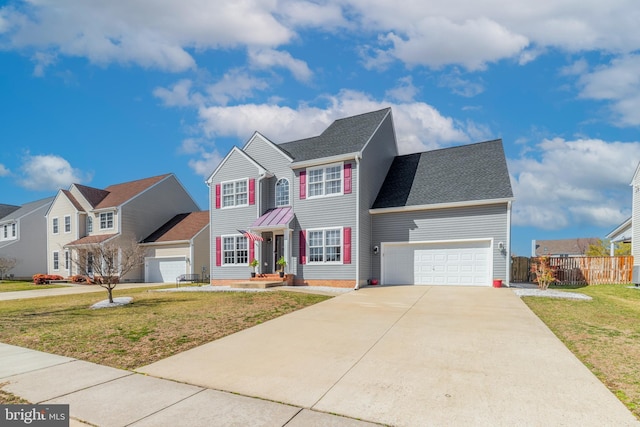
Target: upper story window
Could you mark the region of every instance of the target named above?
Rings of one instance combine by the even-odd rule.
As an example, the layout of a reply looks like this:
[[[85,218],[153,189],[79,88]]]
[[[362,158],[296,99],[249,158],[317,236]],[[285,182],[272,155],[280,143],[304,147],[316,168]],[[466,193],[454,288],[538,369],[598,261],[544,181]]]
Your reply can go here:
[[[308,189],[307,193],[308,197],[317,197],[342,194],[343,190],[342,178],[343,164],[335,164],[333,165],[310,169],[307,170],[307,181]]]
[[[281,178],[276,182],[275,193],[275,203],[276,207],[287,206],[290,204],[289,187],[289,181],[285,178]]]
[[[91,216],[87,216],[87,221],[86,225],[87,233],[92,233],[93,231],[93,219]]]
[[[12,223],[11,226],[12,230],[11,233],[11,237],[14,237],[14,239],[17,235],[17,225],[16,223]]]
[[[8,225],[4,225],[3,228],[3,238],[6,239],[8,238]]]
[[[69,216],[65,216],[64,219],[64,232],[66,233],[70,233],[71,231],[71,217]]]
[[[104,213],[100,213],[100,229],[110,229],[114,227],[113,219],[114,215],[113,212],[102,212]]]
[[[59,232],[59,227],[58,218],[53,218],[52,221],[52,233],[54,234],[58,234]]]
[[[245,179],[235,181],[225,182],[221,184],[222,190],[222,207],[244,206],[248,206],[248,180]]]

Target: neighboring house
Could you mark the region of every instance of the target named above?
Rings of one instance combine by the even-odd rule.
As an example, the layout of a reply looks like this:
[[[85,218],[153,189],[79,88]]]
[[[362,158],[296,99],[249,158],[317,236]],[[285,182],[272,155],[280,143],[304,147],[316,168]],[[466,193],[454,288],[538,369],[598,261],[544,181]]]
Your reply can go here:
[[[586,253],[590,245],[596,245],[600,244],[600,239],[593,237],[595,238],[577,238],[548,240],[532,240],[532,256],[535,257],[543,256],[558,257],[566,257],[585,256]]]
[[[634,258],[633,283],[640,284],[640,163],[637,167],[631,182],[632,190],[632,198],[631,239],[631,254]]]
[[[45,272],[47,267],[46,236],[46,222],[44,216],[54,197],[48,198],[28,203],[22,206],[0,205],[0,212],[5,214],[0,218],[0,256],[17,259],[17,264],[8,274],[20,279],[31,279],[34,274]]]
[[[632,223],[632,218],[629,218],[609,233],[606,238],[610,240],[610,255],[613,256],[615,255],[615,248],[616,244],[621,243],[631,243]]]
[[[254,258],[260,261],[259,273],[277,272],[276,261],[283,256],[286,261],[286,272],[294,276],[294,284],[329,285],[348,287],[364,285],[375,279],[383,284],[451,284],[490,286],[494,278],[509,282],[510,217],[513,195],[501,140],[399,156],[391,108],[334,121],[321,135],[277,145],[256,131],[243,148],[233,147],[209,178],[212,252],[211,283],[222,284],[245,279],[251,274],[247,264]]]
[[[181,213],[201,210],[173,173],[149,178],[113,185],[103,189],[94,188],[78,184],[72,184],[69,190],[60,190],[46,213],[47,235],[47,273],[68,277],[82,272],[72,261],[75,251],[86,251],[87,245],[98,244],[106,242],[134,240],[138,242],[150,235],[173,217]],[[120,281],[144,281],[144,265],[122,277]],[[86,269],[91,275],[93,268],[89,264]]]
[[[145,261],[145,281],[154,283],[169,282],[175,282],[177,277],[183,274],[199,274],[203,280],[207,275],[209,267],[210,255],[209,211],[178,214],[149,236],[140,243],[148,249]]]

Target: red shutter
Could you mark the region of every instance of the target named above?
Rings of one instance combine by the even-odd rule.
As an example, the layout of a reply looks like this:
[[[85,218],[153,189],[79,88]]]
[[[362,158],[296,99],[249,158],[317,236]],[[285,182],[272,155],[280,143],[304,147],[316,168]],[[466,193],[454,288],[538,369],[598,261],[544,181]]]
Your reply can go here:
[[[221,201],[221,188],[220,184],[216,184],[215,189],[215,205],[216,209],[220,209]]]
[[[343,264],[351,264],[351,228],[346,226],[343,230]]]
[[[344,164],[344,169],[343,173],[344,177],[344,194],[351,194],[352,190],[352,165],[351,163],[348,163]]]
[[[221,241],[221,237],[217,236],[219,237],[216,237],[215,249],[216,255],[216,266],[221,266],[222,262],[222,254]]]
[[[299,263],[302,264],[306,264],[306,234],[305,230],[301,230],[299,236]]]
[[[255,257],[255,244],[253,240],[248,239],[249,251],[249,262],[251,262]]]
[[[249,205],[254,205],[255,203],[255,179],[249,179]]]
[[[306,171],[302,171],[301,170],[299,179],[300,189],[300,199],[306,199]]]

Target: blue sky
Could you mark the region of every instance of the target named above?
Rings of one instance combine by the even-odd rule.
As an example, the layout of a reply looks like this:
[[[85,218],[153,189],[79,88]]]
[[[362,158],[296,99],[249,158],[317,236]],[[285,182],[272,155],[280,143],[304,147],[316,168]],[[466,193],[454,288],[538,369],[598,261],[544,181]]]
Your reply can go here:
[[[159,2],[155,1],[8,0],[0,5],[0,203],[18,205],[49,196],[75,182],[98,188],[173,171],[203,209],[209,208],[205,179],[233,145],[243,145],[256,129],[276,143],[317,135],[335,119],[391,106],[402,154],[503,138],[515,195],[512,253],[529,255],[532,239],[602,237],[631,215],[631,180],[640,158],[640,6],[636,0],[461,1],[394,2],[386,0],[272,0]]]

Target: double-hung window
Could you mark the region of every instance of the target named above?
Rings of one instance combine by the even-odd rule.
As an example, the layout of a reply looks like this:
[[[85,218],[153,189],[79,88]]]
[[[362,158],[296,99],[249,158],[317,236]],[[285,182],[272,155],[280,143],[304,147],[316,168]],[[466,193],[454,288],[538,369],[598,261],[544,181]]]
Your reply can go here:
[[[113,220],[114,222],[113,216],[114,216],[113,212],[102,212],[104,213],[100,213],[100,229],[112,229],[114,226]]]
[[[86,225],[87,233],[92,233],[93,231],[93,221],[92,217],[88,216],[87,217],[87,221]]]
[[[52,233],[54,234],[58,234],[59,232],[59,226],[58,219],[57,217],[52,219]]]
[[[66,251],[64,252],[65,256],[65,270],[67,270],[67,272],[70,268],[70,255],[69,251]]]
[[[70,233],[71,231],[71,216],[65,216],[64,219],[64,232],[66,233]]]
[[[4,225],[3,228],[3,238],[6,239],[8,238],[8,225]]]
[[[342,229],[337,228],[335,229],[311,230],[308,231],[308,249],[309,263],[340,263],[342,260],[342,256],[341,252],[342,248]]]
[[[59,252],[55,251],[54,253],[53,251],[53,270],[58,271],[59,269]]]
[[[343,164],[335,164],[333,165],[317,168],[308,169],[307,173],[308,177],[308,197],[317,197],[343,194]]]
[[[248,239],[244,236],[227,236],[223,238],[223,265],[247,265],[249,256],[248,245]]]
[[[13,223],[11,224],[12,230],[11,234],[13,238],[15,238],[17,234],[17,224],[15,223]]]
[[[244,206],[248,205],[248,179],[243,179],[241,180],[233,181],[222,183],[222,207]]]

